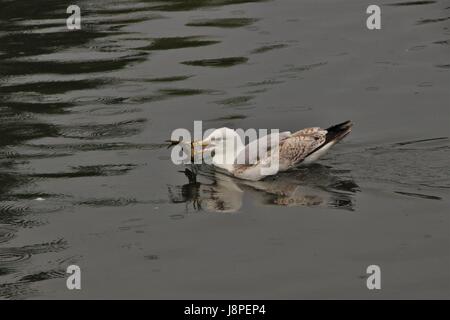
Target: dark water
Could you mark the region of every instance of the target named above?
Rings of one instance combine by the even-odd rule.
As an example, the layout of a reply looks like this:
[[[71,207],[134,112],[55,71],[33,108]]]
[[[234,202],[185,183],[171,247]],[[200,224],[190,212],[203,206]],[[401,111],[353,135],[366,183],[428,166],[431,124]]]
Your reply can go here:
[[[271,1],[219,0],[171,1],[76,1],[82,11],[82,31],[68,31],[65,26],[67,2],[54,0],[0,1],[0,298],[7,298],[450,298],[450,173],[449,169],[450,147],[450,4],[446,1],[388,2],[382,6],[382,30],[370,31],[365,28],[367,1]],[[192,129],[194,120],[203,120],[206,127],[298,129],[316,125],[324,127],[349,119],[356,123],[352,134],[317,164],[257,183],[236,180],[211,171],[189,178],[170,161],[170,153],[162,144],[176,127]],[[82,267],[82,291],[67,291],[65,270],[72,263]],[[382,290],[375,292],[366,289],[366,268],[375,263],[382,269]]]

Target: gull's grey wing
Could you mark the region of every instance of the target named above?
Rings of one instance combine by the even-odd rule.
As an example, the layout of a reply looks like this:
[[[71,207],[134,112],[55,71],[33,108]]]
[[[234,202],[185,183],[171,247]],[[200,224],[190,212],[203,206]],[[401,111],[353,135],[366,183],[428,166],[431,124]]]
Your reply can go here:
[[[305,128],[296,132],[292,134],[293,137],[300,136],[298,137],[305,136],[325,135],[326,135],[328,130],[325,130],[319,127],[311,127],[309,128]]]
[[[280,144],[279,152],[279,156],[280,162],[284,162],[287,166],[294,166],[298,164],[302,161],[309,155],[326,142],[326,137],[327,131],[319,128],[308,128],[297,132],[287,139],[283,140]]]
[[[253,165],[257,163],[262,159],[268,156],[272,149],[277,146],[283,141],[291,136],[291,132],[285,131],[286,132],[274,133],[270,134],[255,140],[246,145],[244,149],[240,152],[236,160],[237,160],[238,164],[247,165]]]

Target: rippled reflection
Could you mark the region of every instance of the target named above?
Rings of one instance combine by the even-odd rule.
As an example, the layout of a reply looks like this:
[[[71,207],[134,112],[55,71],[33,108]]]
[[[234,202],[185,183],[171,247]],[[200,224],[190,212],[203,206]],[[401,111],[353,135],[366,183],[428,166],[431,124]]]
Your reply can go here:
[[[193,209],[218,212],[238,212],[242,207],[244,195],[249,194],[254,201],[262,205],[289,206],[306,206],[310,207],[321,206],[349,210],[353,210],[355,205],[353,197],[355,193],[359,191],[359,187],[352,179],[340,177],[344,172],[334,173],[331,168],[317,164],[259,181],[249,181],[237,179],[204,167],[198,167],[187,169],[183,172],[189,183],[179,186],[169,186],[168,190],[170,199],[174,203],[182,203],[191,204]]]

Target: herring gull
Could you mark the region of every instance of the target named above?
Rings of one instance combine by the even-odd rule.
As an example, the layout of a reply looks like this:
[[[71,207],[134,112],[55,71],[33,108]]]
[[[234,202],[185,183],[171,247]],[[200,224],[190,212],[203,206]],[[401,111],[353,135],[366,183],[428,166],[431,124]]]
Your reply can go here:
[[[200,153],[202,157],[207,156],[214,167],[219,168],[235,177],[242,179],[257,181],[274,174],[292,169],[302,164],[308,164],[315,161],[327,152],[329,148],[341,140],[351,132],[352,122],[347,121],[324,129],[317,127],[306,128],[292,133],[288,131],[270,134],[244,145],[240,137],[235,130],[224,127],[215,130],[204,139],[200,141],[194,141],[189,143],[192,153],[192,159]],[[277,164],[274,170],[269,170],[275,162]],[[182,141],[171,141],[172,146]]]

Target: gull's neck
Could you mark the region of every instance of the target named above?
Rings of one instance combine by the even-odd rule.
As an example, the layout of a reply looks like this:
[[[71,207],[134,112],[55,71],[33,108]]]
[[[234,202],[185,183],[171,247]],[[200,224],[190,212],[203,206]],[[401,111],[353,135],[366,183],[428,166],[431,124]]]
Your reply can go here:
[[[215,149],[215,156],[213,157],[213,161],[214,165],[229,172],[229,173],[233,173],[235,169],[236,164],[236,160],[241,151],[245,149],[245,146],[242,141],[239,135],[233,130],[227,128],[223,136],[223,140]]]

